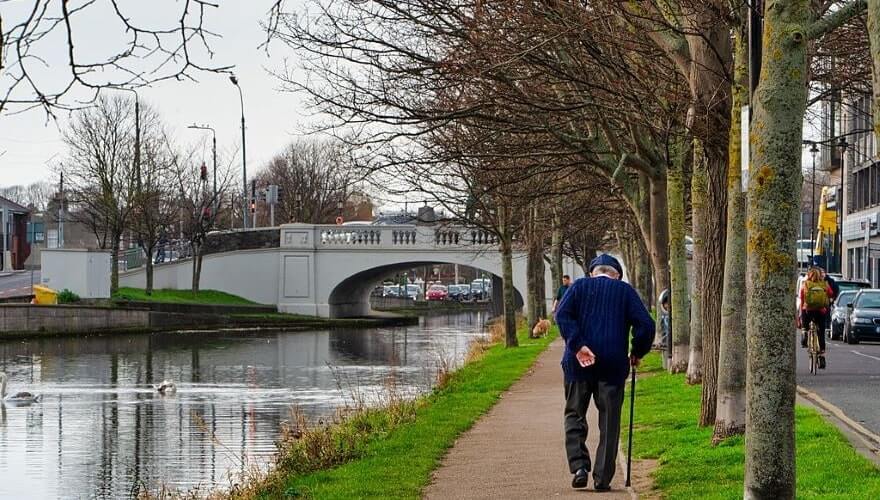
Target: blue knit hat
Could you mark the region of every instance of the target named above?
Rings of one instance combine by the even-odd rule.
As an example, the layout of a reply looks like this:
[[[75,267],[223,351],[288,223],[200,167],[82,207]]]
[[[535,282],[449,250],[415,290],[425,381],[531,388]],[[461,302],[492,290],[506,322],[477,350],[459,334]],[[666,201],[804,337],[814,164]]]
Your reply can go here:
[[[589,267],[589,271],[591,274],[595,267],[602,266],[609,266],[615,269],[622,278],[623,274],[623,270],[618,260],[612,256],[607,254],[601,254],[593,259],[590,263]]]

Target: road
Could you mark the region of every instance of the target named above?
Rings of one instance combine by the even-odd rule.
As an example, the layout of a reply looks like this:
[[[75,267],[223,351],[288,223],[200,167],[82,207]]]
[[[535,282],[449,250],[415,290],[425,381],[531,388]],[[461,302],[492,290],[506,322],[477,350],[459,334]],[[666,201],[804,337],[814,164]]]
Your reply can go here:
[[[880,434],[880,343],[861,343],[856,346],[828,340],[826,350],[827,368],[814,376],[809,373],[807,350],[797,347],[797,380],[799,385],[808,389],[839,408],[849,417],[858,422],[875,434]]]
[[[30,271],[20,271],[22,272],[6,273],[0,272],[0,297],[6,297],[23,295],[27,295],[31,293],[31,284],[33,279],[33,283],[40,284],[40,271],[33,271],[33,278]]]

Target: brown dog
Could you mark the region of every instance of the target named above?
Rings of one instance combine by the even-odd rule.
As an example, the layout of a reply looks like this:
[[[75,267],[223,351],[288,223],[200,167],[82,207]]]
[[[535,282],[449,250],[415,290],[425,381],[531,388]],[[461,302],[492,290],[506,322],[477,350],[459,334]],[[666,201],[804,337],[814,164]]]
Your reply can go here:
[[[533,328],[532,332],[532,336],[536,338],[545,336],[548,332],[551,325],[549,319],[540,319]]]

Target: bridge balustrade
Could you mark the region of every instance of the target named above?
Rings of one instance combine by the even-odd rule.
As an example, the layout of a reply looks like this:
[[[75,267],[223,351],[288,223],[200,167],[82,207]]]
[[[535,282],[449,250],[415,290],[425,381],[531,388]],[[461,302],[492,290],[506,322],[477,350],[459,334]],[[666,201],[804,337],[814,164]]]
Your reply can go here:
[[[313,226],[299,225],[296,229],[287,225],[285,230],[291,232],[281,246],[297,246],[303,244],[308,245],[311,238],[306,234],[313,234],[317,248],[365,247],[370,248],[381,248],[434,249],[439,247],[452,249],[457,248],[465,249],[474,246],[494,246],[498,244],[498,238],[485,230],[464,227],[399,225],[371,226],[341,226],[319,225]]]

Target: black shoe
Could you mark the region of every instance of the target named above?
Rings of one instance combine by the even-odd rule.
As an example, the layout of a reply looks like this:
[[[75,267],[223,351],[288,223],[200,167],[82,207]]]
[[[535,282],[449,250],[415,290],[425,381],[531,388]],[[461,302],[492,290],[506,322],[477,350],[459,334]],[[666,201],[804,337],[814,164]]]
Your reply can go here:
[[[611,489],[610,485],[594,485],[594,490],[600,492],[606,492],[611,490]]]
[[[820,356],[819,359],[819,369],[825,369],[826,367],[826,361],[825,356]]]
[[[571,484],[573,488],[586,488],[588,483],[588,473],[589,471],[585,468],[579,468],[575,473]]]

